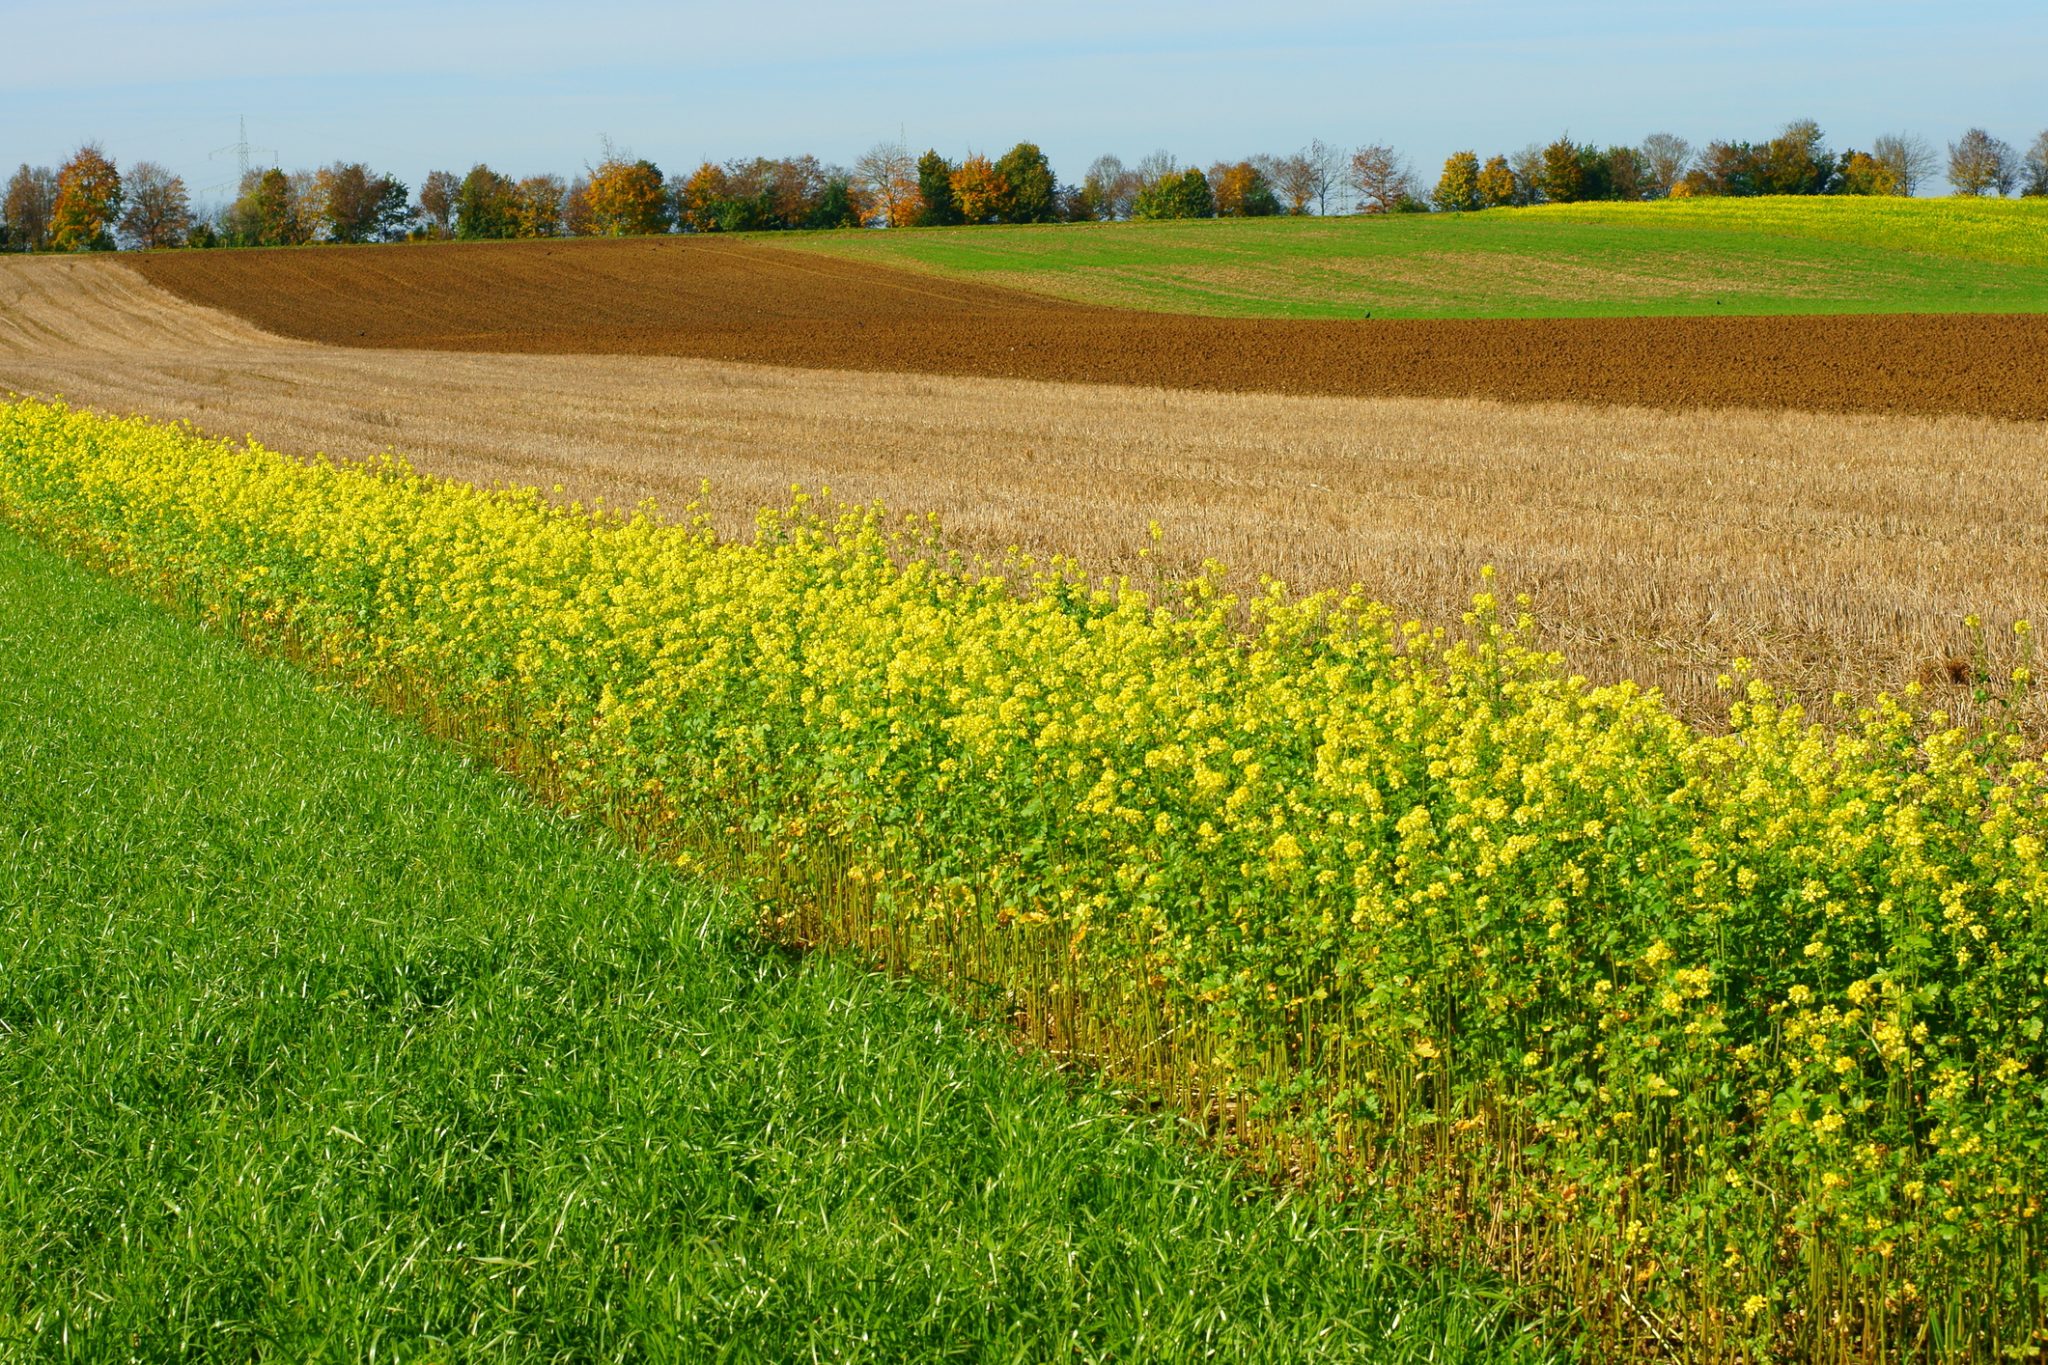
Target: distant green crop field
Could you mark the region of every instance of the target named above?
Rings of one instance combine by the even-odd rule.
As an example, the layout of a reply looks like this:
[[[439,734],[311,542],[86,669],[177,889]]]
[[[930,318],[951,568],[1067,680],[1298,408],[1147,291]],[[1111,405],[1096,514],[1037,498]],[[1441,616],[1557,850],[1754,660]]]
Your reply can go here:
[[[1500,317],[2048,311],[2048,201],[1770,198],[1556,206],[1450,215],[1197,221],[762,235],[763,244],[827,252],[1112,306],[1219,315],[1309,318],[1404,317]]]

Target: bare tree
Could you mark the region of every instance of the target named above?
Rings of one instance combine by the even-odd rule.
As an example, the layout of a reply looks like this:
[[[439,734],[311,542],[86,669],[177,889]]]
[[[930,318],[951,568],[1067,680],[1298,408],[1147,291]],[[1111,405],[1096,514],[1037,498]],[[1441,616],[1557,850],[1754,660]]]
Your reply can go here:
[[[1128,219],[1131,215],[1135,199],[1140,187],[1138,173],[1124,165],[1120,158],[1112,154],[1106,154],[1095,159],[1088,168],[1080,190],[1080,198],[1088,217],[1104,221]]]
[[[1404,158],[1391,147],[1383,144],[1369,144],[1356,150],[1350,159],[1348,182],[1359,194],[1362,213],[1390,213],[1404,200],[1416,197],[1416,186],[1411,172]]]
[[[1545,168],[1545,147],[1533,143],[1510,155],[1509,162],[1515,179],[1517,203],[1526,206],[1541,202]]]
[[[1317,188],[1315,168],[1304,151],[1292,155],[1270,158],[1271,166],[1267,174],[1288,213],[1299,215],[1308,213],[1311,205],[1316,200]]]
[[[317,170],[300,169],[287,173],[296,220],[301,228],[293,244],[302,245],[314,240],[322,230],[324,198]]]
[[[1874,141],[1871,154],[1874,160],[1891,172],[1896,194],[1912,196],[1934,176],[1938,168],[1935,152],[1925,139],[1911,133],[1895,133],[1881,136]]]
[[[1143,157],[1132,170],[1137,192],[1157,184],[1169,177],[1179,173],[1180,167],[1176,157],[1164,149],[1159,149]]]
[[[1980,128],[1972,128],[1965,133],[1960,141],[1950,144],[1948,177],[1957,194],[1976,197],[1990,191],[2002,196],[2011,192],[2018,180],[2019,170],[2018,158],[2011,146]]]
[[[868,203],[888,227],[909,226],[914,222],[921,204],[915,159],[902,142],[884,142],[877,144],[855,161],[852,171],[854,181]]]
[[[1674,184],[1683,176],[1691,160],[1692,148],[1688,140],[1668,132],[1656,132],[1645,138],[1639,149],[1647,172],[1648,198],[1668,198]]]
[[[187,190],[181,178],[154,162],[142,161],[133,164],[123,178],[126,209],[118,225],[123,238],[134,248],[146,250],[157,249],[182,244],[193,222]]]
[[[2048,196],[2048,131],[2043,131],[2034,140],[2024,158],[2022,166],[2024,181],[2021,192],[2025,197],[2037,197]]]
[[[1298,155],[1306,165],[1318,215],[1328,215],[1330,195],[1341,188],[1344,182],[1345,156],[1342,149],[1330,146],[1319,139],[1314,139]]]
[[[418,203],[420,214],[432,231],[441,236],[452,235],[456,200],[462,180],[447,170],[436,170],[428,173],[420,189]]]
[[[0,211],[8,230],[8,245],[23,250],[38,250],[47,247],[58,182],[55,172],[47,167],[32,168],[24,163],[8,181],[4,201],[0,201]]]

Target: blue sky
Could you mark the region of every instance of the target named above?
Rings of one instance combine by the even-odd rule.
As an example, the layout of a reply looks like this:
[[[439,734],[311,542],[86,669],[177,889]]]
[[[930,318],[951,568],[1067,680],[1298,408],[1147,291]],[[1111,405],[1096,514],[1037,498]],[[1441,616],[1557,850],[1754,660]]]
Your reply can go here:
[[[1158,147],[1196,164],[1306,143],[1392,142],[1429,176],[1454,149],[1507,150],[1566,131],[1583,141],[1621,142],[1664,128],[1701,143],[1714,136],[1762,138],[1793,117],[1817,118],[1835,146],[1865,145],[1884,131],[1917,131],[1939,146],[1976,123],[2022,146],[2048,123],[2048,6],[2037,0],[1773,3],[1348,3],[969,3],[648,3],[499,0],[494,3],[29,3],[7,0],[0,24],[14,57],[0,93],[0,163],[58,164],[81,139],[98,139],[119,162],[158,159],[199,190],[233,178],[233,157],[210,158],[247,115],[250,140],[290,168],[361,159],[416,186],[426,170],[485,162],[512,174],[574,171],[598,157],[603,136],[675,173],[708,158],[807,151],[840,163],[901,130],[913,147],[999,152],[1021,138],[1038,141],[1067,180],[1106,150],[1132,161]]]

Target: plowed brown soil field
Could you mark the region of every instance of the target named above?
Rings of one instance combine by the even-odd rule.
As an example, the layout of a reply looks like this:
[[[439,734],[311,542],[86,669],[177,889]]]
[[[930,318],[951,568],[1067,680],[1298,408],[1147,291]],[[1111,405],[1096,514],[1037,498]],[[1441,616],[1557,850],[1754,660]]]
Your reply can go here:
[[[1728,407],[2048,418],[2048,316],[1902,316],[1322,322],[1212,318],[1112,310],[757,245],[702,238],[148,254],[125,260],[154,284],[287,337],[353,347],[505,353],[681,356],[818,369],[902,372],[1283,394],[1558,400],[1671,408]]]

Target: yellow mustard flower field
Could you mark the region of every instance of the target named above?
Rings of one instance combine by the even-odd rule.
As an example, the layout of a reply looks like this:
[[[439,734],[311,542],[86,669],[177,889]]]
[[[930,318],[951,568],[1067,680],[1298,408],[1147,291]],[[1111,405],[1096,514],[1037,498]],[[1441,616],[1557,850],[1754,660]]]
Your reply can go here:
[[[1204,1124],[1215,1139],[1288,1178],[1384,1188],[1412,1209],[1421,1246],[1477,1255],[1576,1304],[1613,1344],[1652,1352],[1667,1334],[1710,1356],[1962,1354],[2043,1347],[2048,1106],[2048,765],[1997,718],[2033,681],[2022,665],[1982,699],[1992,720],[1965,729],[1912,696],[1840,699],[1827,715],[1805,714],[1732,660],[1733,726],[1711,734],[1681,722],[1656,692],[1569,677],[1526,613],[1481,588],[1462,622],[1405,622],[1357,594],[1229,596],[1219,572],[1187,581],[1102,581],[1074,562],[969,561],[927,524],[795,498],[740,542],[691,524],[426,478],[396,461],[309,464],[169,426],[18,400],[0,407],[0,516],[266,648],[288,654],[518,771],[543,796],[683,865],[703,865],[758,886],[764,927],[789,943],[846,949],[910,975]]]

